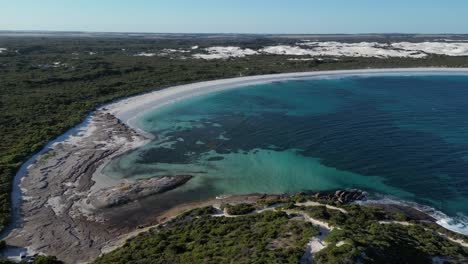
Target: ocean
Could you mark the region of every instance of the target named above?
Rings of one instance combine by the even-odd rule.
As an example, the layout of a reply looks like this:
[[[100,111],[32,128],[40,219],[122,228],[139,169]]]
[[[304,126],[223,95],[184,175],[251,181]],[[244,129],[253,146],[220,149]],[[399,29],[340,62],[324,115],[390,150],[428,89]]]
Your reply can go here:
[[[467,233],[468,199],[468,76],[367,76],[286,81],[255,85],[198,96],[142,115],[137,122],[138,127],[154,135],[153,141],[110,162],[102,171],[110,177],[139,179],[167,175],[191,174],[195,177],[185,185],[161,196],[159,200],[167,206],[219,196],[254,193],[294,193],[304,191],[327,191],[357,187],[370,193],[370,198],[409,203],[434,214],[441,224],[461,233]]]

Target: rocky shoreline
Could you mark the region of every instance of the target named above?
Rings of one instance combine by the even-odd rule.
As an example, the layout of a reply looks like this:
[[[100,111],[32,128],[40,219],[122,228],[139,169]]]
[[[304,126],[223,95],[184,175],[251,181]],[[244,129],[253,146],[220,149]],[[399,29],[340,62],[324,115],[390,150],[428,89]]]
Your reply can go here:
[[[124,206],[138,206],[139,201],[150,196],[157,202],[159,196],[188,182],[193,176],[187,175],[166,176],[135,181],[125,180],[114,180],[101,174],[102,167],[111,159],[147,143],[148,139],[121,122],[118,118],[104,111],[98,111],[91,118],[90,124],[81,132],[65,141],[54,145],[49,151],[38,158],[21,181],[23,200],[21,208],[22,220],[6,239],[13,252],[27,249],[29,254],[37,252],[56,256],[67,263],[85,263],[107,251],[123,244],[127,238],[146,230],[150,227],[164,222],[188,210],[202,206],[230,203],[244,203],[255,202],[262,199],[279,199],[293,195],[275,195],[257,194],[233,196],[216,199],[202,199],[198,202],[190,203],[181,203],[174,207],[148,210],[144,206],[138,209],[146,216],[136,223],[113,221],[108,210],[120,211]],[[359,189],[330,192],[304,194],[322,203],[345,204],[366,199],[367,194]]]
[[[334,192],[322,192],[316,193],[312,196],[316,199],[325,203],[334,203],[343,204],[352,203],[350,202],[365,200],[367,197],[367,193],[361,190],[355,189],[351,189],[349,190],[338,190]]]
[[[108,208],[125,204],[153,195],[174,189],[184,184],[193,177],[190,175],[178,175],[176,176],[163,176],[129,182],[122,183],[116,186],[101,189],[89,195],[88,200],[93,207],[99,209]]]
[[[421,221],[436,223],[436,219],[429,215],[417,209],[407,205],[375,202],[371,203],[365,203],[368,197],[368,193],[364,191],[357,189],[351,189],[349,190],[338,190],[334,192],[327,192],[315,193],[312,197],[319,201],[323,203],[329,203],[336,204],[340,205],[347,204],[354,202],[365,202],[361,204],[365,206],[372,207],[380,208],[392,213],[400,213],[405,215],[414,220]]]
[[[113,180],[107,177],[105,181],[99,176],[101,167],[109,160],[130,150],[143,145],[149,140],[127,126],[114,116],[103,111],[98,111],[91,118],[89,125],[84,130],[64,141],[53,145],[49,151],[39,157],[29,168],[20,185],[23,197],[21,205],[21,223],[15,223],[15,227],[5,239],[11,252],[26,251],[33,253],[38,252],[53,255],[68,263],[80,263],[89,261],[101,253],[101,248],[105,246],[117,236],[131,231],[134,227],[123,228],[109,224],[101,207],[120,201],[130,202],[140,198],[169,190],[181,185],[189,180],[191,176],[173,177],[164,177],[158,180],[126,181]],[[115,191],[115,186],[119,186],[121,190]]]

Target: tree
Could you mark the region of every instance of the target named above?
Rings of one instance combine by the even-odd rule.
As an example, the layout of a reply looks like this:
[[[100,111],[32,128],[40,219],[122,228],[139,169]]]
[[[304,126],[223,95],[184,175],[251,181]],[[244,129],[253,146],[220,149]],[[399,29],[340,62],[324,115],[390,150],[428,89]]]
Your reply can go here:
[[[54,256],[46,256],[40,255],[38,256],[37,256],[34,262],[36,264],[62,264],[63,262],[59,260]]]

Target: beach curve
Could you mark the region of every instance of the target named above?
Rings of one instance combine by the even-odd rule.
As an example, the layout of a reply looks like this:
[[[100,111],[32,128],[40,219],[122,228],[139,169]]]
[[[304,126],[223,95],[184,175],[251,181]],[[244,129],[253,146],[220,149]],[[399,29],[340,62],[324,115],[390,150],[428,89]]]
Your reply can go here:
[[[142,133],[146,136],[153,136],[139,127],[134,121],[146,113],[172,104],[190,98],[220,91],[243,87],[251,85],[257,85],[271,83],[277,81],[284,81],[299,80],[319,78],[339,78],[356,76],[397,76],[403,74],[415,76],[432,75],[468,75],[468,68],[405,68],[371,69],[339,70],[303,72],[285,73],[239,77],[206,81],[174,86],[169,87],[138,95],[123,99],[113,103],[108,104],[99,108],[115,116],[132,128]]]
[[[142,136],[147,138],[153,136],[137,126],[136,120],[144,114],[186,99],[210,93],[253,85],[269,83],[277,81],[282,81],[321,78],[337,78],[357,76],[375,76],[410,75],[468,75],[468,68],[395,68],[393,69],[370,69],[304,72],[294,73],[287,73],[241,77],[208,81],[170,87],[127,98],[101,106],[94,112],[89,115],[85,121],[67,132],[53,141],[49,142],[45,148],[26,162],[16,175],[14,189],[12,194],[14,207],[13,216],[13,222],[6,234],[21,221],[20,208],[23,190],[21,188],[21,183],[24,175],[26,175],[31,165],[35,164],[38,158],[56,144],[68,140],[72,137],[76,137],[79,132],[88,133],[94,133],[91,131],[93,124],[89,120],[99,113],[111,114],[137,132]],[[95,184],[94,189],[100,184],[105,187],[101,182],[106,176],[100,172],[111,159],[110,158],[105,160],[94,172],[92,178]],[[136,145],[130,145],[125,149],[128,151],[142,146],[147,141],[142,139]]]

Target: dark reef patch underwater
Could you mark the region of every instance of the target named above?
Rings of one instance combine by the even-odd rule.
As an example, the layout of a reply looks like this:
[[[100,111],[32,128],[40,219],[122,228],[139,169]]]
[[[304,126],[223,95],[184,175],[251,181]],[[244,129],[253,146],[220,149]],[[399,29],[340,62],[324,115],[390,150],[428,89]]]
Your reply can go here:
[[[409,201],[434,208],[448,215],[450,219],[439,213],[439,222],[460,232],[468,232],[466,217],[468,213],[468,76],[365,76],[287,81],[245,87],[196,97],[144,115],[139,121],[139,126],[155,135],[154,141],[109,163],[104,170],[107,175],[118,178],[142,178],[174,174],[193,174],[193,181],[163,196],[176,203],[223,195],[259,192],[276,193],[307,191],[319,191],[348,188],[360,188],[376,195]]]

